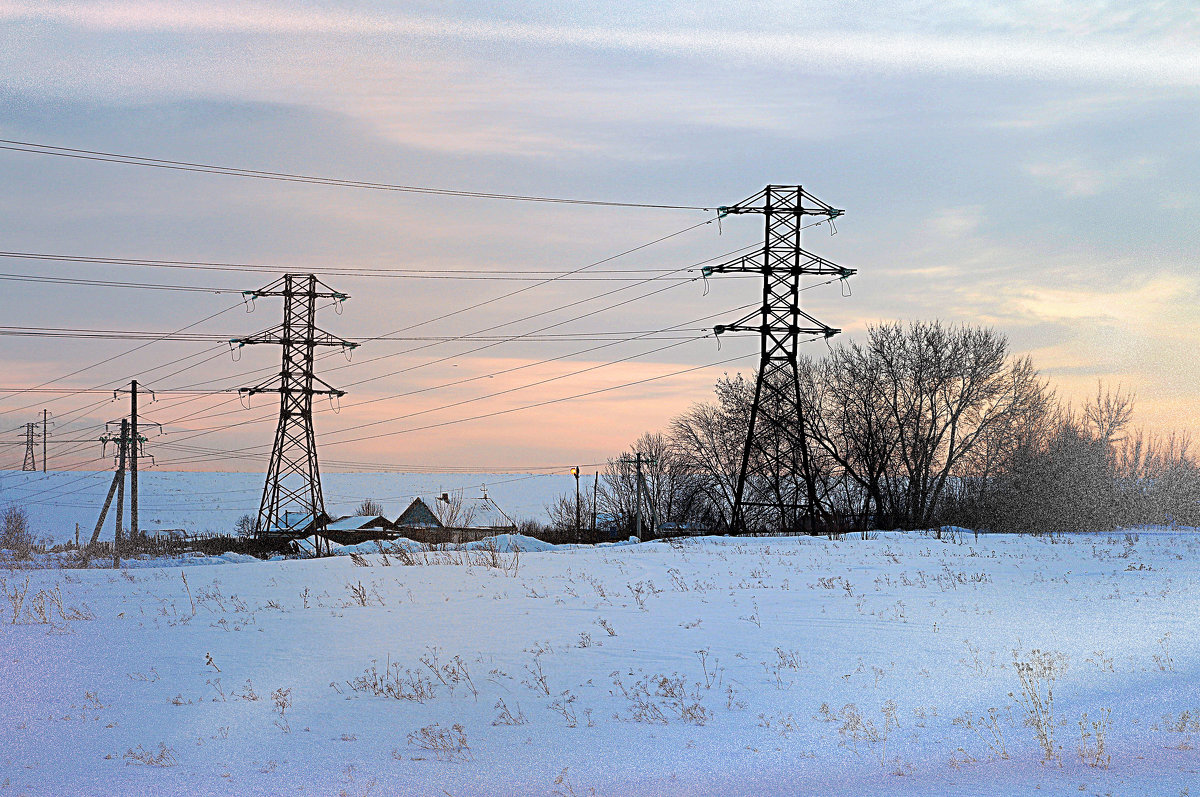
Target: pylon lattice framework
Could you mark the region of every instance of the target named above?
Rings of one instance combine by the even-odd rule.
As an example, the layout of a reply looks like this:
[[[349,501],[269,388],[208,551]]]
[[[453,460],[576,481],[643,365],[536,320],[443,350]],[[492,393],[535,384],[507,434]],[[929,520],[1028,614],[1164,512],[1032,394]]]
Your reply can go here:
[[[801,248],[801,234],[806,216],[825,217],[829,222],[844,213],[809,194],[800,186],[768,185],[760,192],[733,206],[720,208],[721,215],[758,213],[765,216],[765,241],[762,250],[712,268],[713,273],[746,272],[763,274],[762,307],[729,325],[716,326],[713,332],[754,332],[760,334],[760,358],[747,434],[737,481],[731,529],[734,534],[748,531],[747,509],[753,510],[757,521],[768,510],[778,511],[781,530],[799,530],[802,517],[807,517],[812,531],[818,503],[809,447],[804,430],[804,398],[801,393],[797,361],[801,335],[832,336],[842,331],[820,322],[800,308],[801,279],[805,275],[821,275],[847,278],[857,272],[830,262]],[[773,500],[765,500],[773,492]]]
[[[35,450],[34,445],[35,429],[38,424],[34,423],[26,423],[26,445],[22,471],[36,471]]]
[[[325,518],[312,413],[313,395],[326,395],[339,398],[345,394],[317,377],[313,368],[316,346],[340,346],[350,350],[358,345],[316,328],[316,300],[329,297],[339,303],[350,297],[328,287],[311,274],[285,274],[281,279],[247,295],[251,298],[277,296],[284,298],[283,324],[269,330],[231,342],[238,345],[273,344],[282,345],[282,366],[279,374],[254,387],[239,389],[241,394],[276,393],[280,394],[280,414],[255,529],[257,536],[294,538],[322,526]]]

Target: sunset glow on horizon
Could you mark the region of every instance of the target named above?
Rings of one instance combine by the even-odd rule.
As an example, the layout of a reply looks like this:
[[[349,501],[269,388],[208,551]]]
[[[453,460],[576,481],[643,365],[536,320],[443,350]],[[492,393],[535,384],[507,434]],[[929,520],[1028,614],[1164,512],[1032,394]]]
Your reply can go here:
[[[6,327],[168,333],[189,325],[190,340],[0,337],[0,428],[12,431],[53,412],[51,456],[60,469],[100,470],[110,465],[92,440],[126,405],[102,393],[135,378],[160,395],[142,411],[159,424],[148,443],[162,469],[261,470],[272,443],[278,397],[237,395],[279,370],[277,346],[230,347],[227,341],[280,324],[280,299],[241,297],[286,272],[312,271],[350,300],[318,311],[320,328],[361,345],[350,357],[322,350],[317,375],[347,396],[314,402],[323,470],[408,466],[515,470],[600,463],[712,393],[717,379],[757,367],[754,335],[711,335],[761,299],[757,279],[699,272],[762,243],[762,217],[715,214],[769,184],[801,184],[846,216],[804,232],[804,248],[859,272],[845,284],[818,285],[802,294],[805,311],[860,342],[871,323],[918,320],[991,326],[1008,337],[1013,355],[1029,355],[1060,396],[1079,405],[1103,383],[1137,395],[1135,426],[1200,434],[1197,232],[1200,228],[1200,24],[1190,3],[1091,12],[1088,5],[1027,2],[992,11],[965,4],[926,24],[918,4],[759,4],[734,12],[679,3],[607,14],[585,5],[532,2],[443,11],[435,4],[332,3],[1,3],[0,139],[270,172],[488,193],[672,206],[661,208],[533,202],[270,180],[0,149],[0,302]],[[20,467],[20,448],[0,449],[0,468]]]

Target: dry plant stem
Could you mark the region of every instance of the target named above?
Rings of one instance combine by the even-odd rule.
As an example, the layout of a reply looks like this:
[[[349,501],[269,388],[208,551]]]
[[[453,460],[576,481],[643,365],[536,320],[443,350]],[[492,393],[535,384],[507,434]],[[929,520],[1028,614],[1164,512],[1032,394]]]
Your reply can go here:
[[[1043,751],[1043,762],[1057,760],[1057,749],[1054,738],[1055,721],[1054,710],[1054,683],[1057,677],[1066,668],[1066,658],[1060,653],[1031,650],[1026,661],[1021,661],[1014,650],[1013,665],[1022,685],[1020,694],[1010,693],[1009,696],[1015,698],[1026,714],[1026,723],[1034,730],[1035,736]]]

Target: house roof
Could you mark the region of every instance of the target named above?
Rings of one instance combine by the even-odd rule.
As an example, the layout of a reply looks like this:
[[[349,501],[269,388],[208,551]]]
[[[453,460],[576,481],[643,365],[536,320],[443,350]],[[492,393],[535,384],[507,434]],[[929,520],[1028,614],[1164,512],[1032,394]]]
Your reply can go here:
[[[394,525],[398,527],[417,528],[439,528],[444,527],[435,514],[419,496],[410,505],[397,519]]]
[[[347,516],[331,522],[326,526],[326,531],[353,531],[368,528],[390,528],[391,524],[387,519],[381,516]]]
[[[471,527],[476,528],[516,528],[517,524],[488,496],[475,499],[468,499],[473,509]]]

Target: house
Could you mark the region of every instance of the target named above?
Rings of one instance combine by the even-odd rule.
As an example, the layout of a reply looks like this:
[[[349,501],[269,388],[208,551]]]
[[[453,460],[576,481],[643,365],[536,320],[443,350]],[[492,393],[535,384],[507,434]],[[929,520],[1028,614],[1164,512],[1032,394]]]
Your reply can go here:
[[[410,505],[396,520],[392,525],[396,529],[407,529],[411,528],[422,529],[439,529],[444,526],[422,498],[417,497]]]
[[[460,496],[452,499],[446,492],[435,500],[458,506],[450,513],[458,518],[452,527],[447,527],[421,498],[416,498],[394,524],[398,534],[423,543],[437,544],[470,542],[498,534],[516,532],[517,524],[484,493],[481,497],[464,499]]]
[[[394,528],[393,524],[386,518],[382,516],[346,516],[330,522],[325,526],[325,536],[337,543],[344,545],[378,539],[386,539]]]
[[[324,526],[330,521],[330,517],[323,512],[317,518],[318,522],[314,523],[312,514],[298,511],[284,511],[281,525],[267,527],[260,532],[261,537],[276,537],[280,536],[293,538],[309,536]]]

